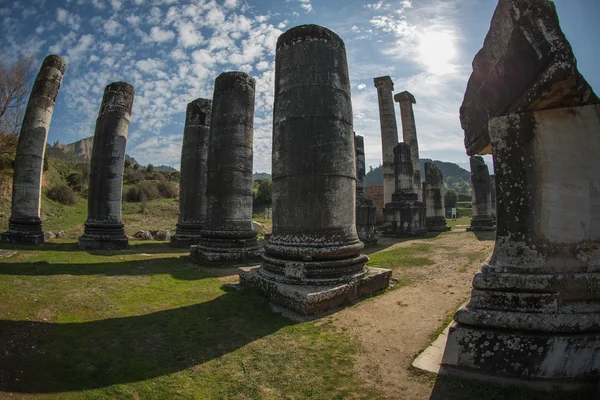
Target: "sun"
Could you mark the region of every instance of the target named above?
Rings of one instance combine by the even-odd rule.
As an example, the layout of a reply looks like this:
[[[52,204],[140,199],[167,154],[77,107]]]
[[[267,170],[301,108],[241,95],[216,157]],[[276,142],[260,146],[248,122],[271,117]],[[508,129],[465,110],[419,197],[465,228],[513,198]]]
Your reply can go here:
[[[452,61],[456,54],[456,49],[454,40],[451,34],[442,32],[430,32],[420,34],[418,48],[419,60],[425,67],[428,71],[434,74],[446,74],[454,71],[455,67]]]

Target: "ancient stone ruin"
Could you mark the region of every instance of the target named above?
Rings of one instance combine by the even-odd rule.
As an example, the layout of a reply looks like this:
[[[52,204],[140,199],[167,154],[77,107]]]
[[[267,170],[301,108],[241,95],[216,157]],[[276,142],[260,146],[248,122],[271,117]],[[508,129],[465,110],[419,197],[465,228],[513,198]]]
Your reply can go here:
[[[495,223],[491,213],[491,184],[488,166],[480,156],[471,156],[470,160],[472,191],[472,209],[471,226],[466,230],[475,231],[493,231],[495,228]]]
[[[224,72],[217,77],[215,81],[210,127],[207,167],[207,186],[206,190],[207,202],[206,219],[198,245],[192,247],[191,256],[196,259],[211,261],[244,260],[259,256],[261,252],[258,245],[256,232],[252,226],[252,178],[253,156],[253,132],[255,85],[254,79],[242,72]]]
[[[356,174],[357,178],[356,185],[356,225],[359,238],[364,244],[376,244],[378,240],[375,235],[376,214],[377,212],[372,200],[367,199],[365,191],[365,163],[364,138],[359,135],[355,135],[356,169]]]
[[[303,25],[291,29],[280,36],[277,42],[273,123],[273,231],[266,244],[261,267],[240,271],[240,283],[258,288],[273,300],[302,314],[314,314],[341,305],[362,295],[384,289],[388,284],[392,271],[365,267],[368,257],[360,253],[363,247],[357,235],[355,220],[355,192],[356,180],[353,123],[349,77],[344,43],[333,31],[316,25]]]
[[[11,216],[9,220],[9,228],[8,232],[0,234],[0,241],[12,243],[31,244],[44,244],[44,237],[40,215],[40,209],[42,170],[45,153],[47,137],[56,99],[66,67],[66,63],[60,56],[50,55],[45,58],[34,83],[24,116],[19,137],[14,165],[14,169]]]
[[[410,146],[406,143],[399,143],[394,148],[395,186],[395,191],[392,196],[392,201],[386,204],[384,210],[385,219],[390,225],[386,229],[385,234],[399,237],[414,236],[420,236],[426,233],[424,225],[425,213],[425,208],[424,203],[418,200],[418,196],[413,187],[413,171]]]
[[[446,224],[446,211],[444,201],[444,196],[445,192],[443,176],[441,170],[433,163],[426,162],[424,166],[425,168],[425,181],[423,185],[423,196],[426,209],[425,216],[425,227],[427,231],[440,232],[448,231],[451,229]]]
[[[394,87],[393,82],[389,76],[383,76],[374,78],[374,84],[377,89],[380,121],[381,133],[382,151],[383,184],[384,200],[384,204],[388,203],[392,201],[392,194],[395,190],[394,161],[394,155],[393,150],[398,142],[398,135],[396,119],[392,94]]]
[[[471,155],[491,149],[493,153],[497,188],[497,239],[492,257],[475,277],[470,301],[454,315],[455,325],[450,328],[442,369],[444,373],[494,380],[506,378],[513,382],[539,385],[597,385],[600,367],[600,192],[597,173],[600,169],[600,101],[577,69],[576,60],[569,44],[560,28],[554,4],[546,0],[500,0],[482,49],[475,58],[461,113],[467,151]]]
[[[494,221],[494,224],[496,224],[497,214],[497,201],[496,186],[495,175],[490,175],[490,214]]]
[[[128,244],[128,238],[125,234],[121,214],[124,163],[127,138],[134,96],[134,86],[124,82],[115,82],[106,86],[95,129],[90,169],[90,177],[88,195],[88,218],[84,225],[84,233],[78,240],[79,247],[85,249],[111,249],[126,248]]]
[[[399,103],[401,118],[403,138],[403,142],[408,144],[410,146],[413,171],[413,188],[418,195],[419,201],[424,201],[423,197],[419,158],[419,150],[417,137],[416,126],[412,105],[417,103],[413,95],[407,91],[404,91],[394,96],[394,101]]]
[[[207,164],[212,102],[213,101],[199,98],[187,105],[186,118],[182,144],[179,207],[179,217],[175,234],[171,239],[171,244],[180,247],[188,247],[199,244],[200,232],[206,218],[207,198],[206,188],[207,184]]]

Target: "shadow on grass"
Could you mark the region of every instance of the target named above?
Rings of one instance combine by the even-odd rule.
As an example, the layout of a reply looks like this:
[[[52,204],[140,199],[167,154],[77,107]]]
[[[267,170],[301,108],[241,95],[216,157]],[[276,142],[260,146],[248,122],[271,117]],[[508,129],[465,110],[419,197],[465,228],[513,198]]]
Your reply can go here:
[[[134,241],[130,243],[128,249],[116,250],[92,250],[94,249],[83,250],[78,247],[77,241],[60,241],[60,242],[52,241],[47,242],[42,245],[20,245],[16,244],[0,243],[0,249],[7,249],[25,251],[71,251],[84,252],[95,255],[101,255],[110,256],[128,254],[151,253],[149,254],[162,253],[189,253],[189,248],[180,248],[172,246],[168,242],[146,241],[148,242],[140,241],[141,242]]]
[[[407,242],[426,239],[432,239],[437,237],[443,232],[428,232],[426,235],[417,237],[401,237],[387,236],[377,235],[378,243],[371,245],[366,245],[361,253],[369,255],[380,251],[385,250],[397,244]]]
[[[62,263],[42,261],[15,263],[6,262],[0,263],[0,275],[37,276],[70,275],[76,276],[93,275],[118,276],[135,276],[165,274],[169,274],[174,278],[181,280],[196,280],[211,277],[237,275],[238,267],[222,265],[218,267],[207,263],[198,263],[188,255],[183,255],[179,257],[165,258],[152,258],[146,259],[114,262],[84,263]],[[256,265],[251,263],[246,266]]]
[[[479,241],[495,241],[496,239],[496,232],[494,231],[473,231],[474,234]]]
[[[227,292],[214,300],[190,306],[138,316],[77,323],[52,323],[25,321],[0,320],[0,391],[35,393],[48,393],[99,388],[117,384],[140,381],[177,372],[212,360],[277,331],[293,322],[270,311],[267,300],[250,292]]]

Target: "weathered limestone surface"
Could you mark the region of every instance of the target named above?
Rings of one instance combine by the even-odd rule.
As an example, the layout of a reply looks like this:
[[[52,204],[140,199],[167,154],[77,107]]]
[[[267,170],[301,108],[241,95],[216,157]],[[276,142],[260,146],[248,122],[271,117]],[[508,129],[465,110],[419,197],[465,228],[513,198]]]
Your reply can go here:
[[[361,295],[383,289],[388,285],[390,275],[388,270],[372,271],[364,267],[368,257],[359,253],[364,248],[357,235],[355,220],[356,167],[349,77],[344,42],[333,32],[317,25],[303,25],[289,30],[278,38],[276,57],[273,139],[273,231],[266,244],[261,268],[240,272],[241,283],[251,285],[268,295],[272,300],[303,314],[313,314],[354,299]]]
[[[494,224],[495,223],[497,216],[497,203],[496,184],[495,175],[490,175],[490,212],[491,216],[494,220]]]
[[[403,142],[409,144],[411,151],[411,157],[413,168],[413,188],[419,197],[419,201],[424,201],[423,196],[421,176],[419,160],[419,151],[415,120],[412,105],[417,103],[414,97],[409,91],[404,91],[394,96],[394,100],[399,103],[401,118],[403,138]]]
[[[211,100],[199,98],[187,105],[186,119],[184,131],[181,158],[181,171],[179,205],[179,218],[175,234],[171,239],[171,244],[180,247],[187,247],[198,244],[202,227],[206,218],[206,209],[207,164],[212,102]]]
[[[441,171],[435,164],[427,162],[424,166],[425,168],[425,181],[423,185],[423,196],[426,208],[425,219],[425,228],[429,231],[434,231],[441,232],[451,230],[446,224],[446,211],[444,201],[444,194],[445,192],[443,176]]]
[[[128,238],[125,234],[121,214],[123,174],[127,138],[134,96],[134,87],[127,82],[115,82],[106,86],[95,129],[90,170],[90,176],[88,196],[88,218],[84,225],[84,234],[78,239],[79,248],[101,248],[105,249],[124,248],[128,247]]]
[[[484,80],[479,65],[498,65],[488,77],[495,88],[519,91],[520,97],[503,99],[505,108],[497,112],[467,110],[470,119],[463,123],[468,151],[478,152],[491,145],[494,159],[497,201],[497,239],[492,257],[475,277],[470,301],[454,315],[455,325],[450,329],[441,372],[480,379],[512,378],[523,384],[565,387],[574,384],[597,386],[600,369],[600,192],[597,173],[600,168],[600,103],[577,70],[571,48],[560,30],[553,3],[543,0],[500,0],[483,50],[478,54],[465,99],[475,99]],[[480,121],[484,121],[484,114],[491,117],[483,136]],[[527,84],[517,85],[522,78]]]
[[[384,187],[384,204],[391,202],[392,193],[395,191],[394,163],[394,155],[393,150],[398,142],[398,133],[392,93],[394,89],[394,84],[389,76],[383,76],[374,78],[374,84],[377,89],[381,132],[382,150],[383,185]]]
[[[258,245],[256,232],[252,226],[252,178],[253,156],[253,132],[255,85],[254,79],[242,72],[224,72],[216,78],[213,98],[208,153],[207,182],[207,201],[206,222],[201,232],[201,237],[198,245],[192,247],[191,256],[196,259],[209,261],[244,260],[258,257],[261,252]]]
[[[57,55],[50,55],[45,58],[35,81],[27,106],[22,124],[18,142],[14,168],[12,199],[12,208],[8,232],[0,234],[0,241],[12,243],[33,244],[44,244],[44,236],[40,216],[40,208],[42,173],[43,161],[45,153],[47,137],[56,99],[66,67],[65,61]]]
[[[491,187],[489,170],[487,165],[481,156],[471,156],[470,160],[472,191],[472,209],[471,226],[466,230],[477,231],[493,231],[495,228],[495,223],[491,213]]]
[[[386,230],[386,234],[400,237],[411,236],[420,236],[425,234],[426,230],[424,226],[425,212],[425,207],[424,203],[418,200],[418,196],[413,187],[413,172],[410,146],[406,143],[399,143],[394,149],[394,159],[396,183],[395,186],[396,190],[392,197],[392,202],[385,205],[384,214],[386,221],[390,223],[390,227]]]
[[[577,63],[570,44],[564,35],[560,27],[554,3],[547,0],[500,0],[493,16],[490,29],[485,39],[483,47],[473,59],[473,72],[469,80],[463,103],[460,109],[461,124],[465,132],[465,146],[469,155],[491,153],[490,142],[488,131],[488,120],[494,117],[530,111],[593,104],[597,104],[598,98],[582,75],[577,71]]]
[[[357,178],[356,187],[356,225],[359,238],[364,244],[376,244],[378,240],[375,235],[375,227],[377,212],[372,200],[367,199],[365,191],[365,163],[364,138],[359,135],[355,135],[356,167],[356,174]]]

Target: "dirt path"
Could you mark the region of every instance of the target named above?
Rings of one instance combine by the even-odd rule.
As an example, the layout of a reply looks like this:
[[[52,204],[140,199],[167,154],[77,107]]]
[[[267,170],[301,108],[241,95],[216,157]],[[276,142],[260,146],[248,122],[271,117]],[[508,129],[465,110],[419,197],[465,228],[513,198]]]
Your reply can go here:
[[[428,255],[436,264],[394,272],[395,277],[408,278],[412,283],[334,314],[333,319],[338,327],[359,340],[366,350],[357,360],[358,373],[365,380],[383,390],[390,399],[429,399],[433,385],[430,377],[409,371],[409,367],[417,354],[431,343],[430,336],[441,326],[448,315],[453,314],[454,310],[468,298],[474,273],[478,271],[482,262],[488,258],[493,248],[494,240],[478,240],[472,233],[462,232],[455,232],[427,240],[413,240],[393,245],[386,250],[409,246],[413,243],[432,243],[436,245]]]

